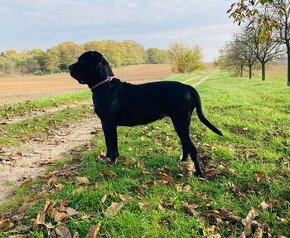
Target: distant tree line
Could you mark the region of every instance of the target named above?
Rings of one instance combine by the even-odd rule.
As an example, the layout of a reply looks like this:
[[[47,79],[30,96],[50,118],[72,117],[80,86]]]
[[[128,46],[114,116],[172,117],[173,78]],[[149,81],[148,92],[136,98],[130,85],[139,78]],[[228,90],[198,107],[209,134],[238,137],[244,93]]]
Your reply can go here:
[[[7,74],[45,74],[67,72],[69,65],[75,61],[84,51],[95,50],[101,52],[113,67],[148,63],[151,64],[169,63],[168,51],[166,50],[155,48],[150,48],[145,50],[143,46],[136,42],[129,40],[125,40],[121,42],[109,40],[93,40],[81,45],[70,41],[66,41],[46,50],[36,48],[22,51],[18,51],[11,49],[0,53],[0,72]]]
[[[268,62],[278,59],[287,59],[287,70],[288,74],[287,79],[287,85],[290,86],[290,0],[237,0],[236,3],[233,3],[228,11],[229,15],[242,28],[241,32],[236,35],[233,40],[226,45],[221,51],[218,59],[216,62],[220,67],[225,68],[232,72],[239,73],[242,77],[243,68],[247,65],[249,72],[249,78],[251,78],[252,67],[254,67],[257,63],[261,69],[262,80],[265,80],[266,76],[265,69]]]

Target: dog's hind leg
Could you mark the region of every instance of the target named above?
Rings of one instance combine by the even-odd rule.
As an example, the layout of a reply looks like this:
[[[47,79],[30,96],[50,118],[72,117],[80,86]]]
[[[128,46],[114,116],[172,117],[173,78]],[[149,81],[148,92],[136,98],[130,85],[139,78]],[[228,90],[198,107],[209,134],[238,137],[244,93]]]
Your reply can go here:
[[[189,132],[190,120],[190,115],[188,116],[184,116],[184,114],[179,114],[171,118],[176,131],[180,139],[182,146],[183,152],[183,156],[181,161],[185,161],[187,158],[189,153],[191,158],[194,163],[196,172],[195,173],[196,176],[200,177],[204,176],[203,175],[200,163],[197,157],[197,150],[190,138]]]
[[[115,164],[117,161],[117,157],[119,156],[117,138],[117,127],[113,125],[105,124],[103,123],[102,125],[105,137],[105,139],[107,150],[107,156],[110,159],[111,163]]]

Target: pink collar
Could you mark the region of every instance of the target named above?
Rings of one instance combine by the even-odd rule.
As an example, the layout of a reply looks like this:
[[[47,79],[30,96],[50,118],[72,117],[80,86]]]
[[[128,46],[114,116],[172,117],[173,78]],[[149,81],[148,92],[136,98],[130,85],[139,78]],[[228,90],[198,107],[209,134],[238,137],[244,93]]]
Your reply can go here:
[[[105,83],[108,82],[112,81],[112,80],[117,77],[114,76],[108,76],[106,80],[102,81],[99,83],[95,85],[90,88],[92,90]]]

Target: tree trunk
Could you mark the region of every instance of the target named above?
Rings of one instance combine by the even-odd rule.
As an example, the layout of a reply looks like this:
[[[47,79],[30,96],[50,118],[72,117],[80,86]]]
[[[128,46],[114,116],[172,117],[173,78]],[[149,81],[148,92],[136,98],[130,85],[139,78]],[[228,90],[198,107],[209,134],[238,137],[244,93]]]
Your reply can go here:
[[[248,65],[249,69],[249,79],[253,78],[252,77],[252,64],[250,64]]]
[[[266,70],[266,66],[265,68],[266,64],[265,62],[261,62],[262,70],[262,81],[265,81],[266,75],[266,71],[265,73]]]
[[[240,77],[243,77],[243,71],[244,65],[241,65],[240,68]]]
[[[290,86],[290,42],[286,42],[287,52],[287,86]]]

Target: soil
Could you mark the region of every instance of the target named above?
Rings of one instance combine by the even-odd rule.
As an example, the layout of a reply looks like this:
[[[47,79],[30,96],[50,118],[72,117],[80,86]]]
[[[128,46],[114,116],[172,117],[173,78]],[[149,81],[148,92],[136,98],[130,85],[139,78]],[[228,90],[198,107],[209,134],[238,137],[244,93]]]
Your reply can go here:
[[[26,100],[29,100],[41,97],[45,97],[83,90],[87,90],[87,86],[81,85],[75,80],[71,78],[69,74],[54,74],[56,75],[38,76],[0,77],[0,105],[9,104]],[[156,65],[138,65],[116,68],[113,70],[116,76],[123,81],[126,81],[135,83],[139,83],[158,80],[169,77],[173,74],[169,65],[165,64],[160,64]]]
[[[62,157],[71,150],[81,145],[88,144],[96,132],[101,130],[101,125],[99,119],[94,115],[92,110],[92,115],[75,124],[68,124],[56,132],[45,141],[30,141],[29,143],[20,145],[20,147],[6,148],[0,148],[0,201],[7,199],[11,196],[14,188],[25,181],[35,178],[47,169],[47,165]],[[72,91],[85,90],[84,87],[77,84],[66,75],[60,75],[59,77],[55,76],[49,76],[44,79],[42,78],[31,79],[31,77],[25,78],[16,78],[12,83],[5,79],[6,85],[13,85],[13,90],[3,90],[2,85],[4,84],[0,78],[0,100],[3,99],[2,92],[7,94],[6,102],[14,102],[21,99],[25,100],[44,96],[55,95],[55,93],[62,93]],[[172,75],[168,65],[155,65],[151,66],[145,65],[128,67],[115,70],[115,74],[122,79],[124,78],[128,81],[137,83],[158,80]],[[20,117],[10,118],[7,123],[11,123],[40,115],[46,112],[37,112]],[[61,107],[57,109],[52,108],[45,111],[53,113],[54,111],[64,109]],[[195,84],[197,85],[205,81],[209,77],[205,77]],[[49,87],[53,86],[54,90]]]

